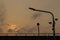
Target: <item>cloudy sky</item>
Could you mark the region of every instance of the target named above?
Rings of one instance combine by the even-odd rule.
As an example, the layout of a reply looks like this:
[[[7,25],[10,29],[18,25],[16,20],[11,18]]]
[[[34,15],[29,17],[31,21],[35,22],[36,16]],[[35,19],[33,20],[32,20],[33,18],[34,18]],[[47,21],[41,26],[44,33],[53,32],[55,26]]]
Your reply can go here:
[[[39,12],[35,12],[31,10],[27,9],[30,7],[38,9],[45,10],[53,12],[53,13],[56,19],[57,17],[59,20],[57,21],[56,22],[56,33],[59,33],[60,31],[59,32],[60,26],[60,19],[59,19],[60,15],[59,12],[60,14],[60,7],[59,3],[60,5],[60,0],[3,0],[3,1],[6,11],[5,15],[6,13],[5,17],[6,15],[5,22],[9,24],[14,24],[20,27],[21,30],[21,28],[25,28],[29,29],[35,27],[37,27],[36,23],[39,22],[40,24],[40,32],[43,33],[41,32],[46,33],[51,33],[52,32],[51,28],[52,29],[51,25],[47,22],[50,22],[52,20],[51,15],[44,13]],[[2,4],[2,3],[1,2],[1,4]],[[35,16],[34,17],[34,15],[35,15]],[[39,16],[36,16],[37,15]]]

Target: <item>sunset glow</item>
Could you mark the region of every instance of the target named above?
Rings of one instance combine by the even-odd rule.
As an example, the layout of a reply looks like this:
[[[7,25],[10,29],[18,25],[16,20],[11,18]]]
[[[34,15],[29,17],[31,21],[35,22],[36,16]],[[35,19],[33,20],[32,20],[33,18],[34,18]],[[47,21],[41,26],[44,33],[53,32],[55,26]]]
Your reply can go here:
[[[53,13],[55,18],[58,18],[58,21],[56,21],[56,29],[55,29],[56,30],[56,33],[60,33],[60,0],[3,0],[4,1],[0,0],[0,15],[2,14],[2,16],[0,16],[0,28],[2,28],[4,33],[8,32],[9,29],[12,29],[15,33],[17,30],[19,30],[19,32],[22,32],[23,31],[23,32],[26,32],[26,33],[31,32],[32,33],[36,32],[37,33],[38,31],[37,31],[38,29],[37,29],[37,23],[40,23],[39,29],[40,29],[40,33],[53,33],[53,31],[52,31],[52,24],[49,24],[49,22],[52,22],[52,18],[51,15],[47,13],[44,13],[44,12],[33,11],[29,9],[29,7],[35,8],[35,9],[38,9],[38,10],[46,10],[46,11],[49,11]],[[32,31],[32,30],[35,30],[35,31]],[[2,7],[2,6],[4,6]],[[33,29],[33,28],[35,28]],[[3,8],[4,7],[4,8]],[[6,10],[6,11],[5,10]],[[4,11],[5,11],[5,12]],[[3,14],[2,13],[3,13]],[[56,19],[57,20],[57,19]],[[36,29],[36,30],[35,29]],[[31,30],[31,31],[30,31]]]

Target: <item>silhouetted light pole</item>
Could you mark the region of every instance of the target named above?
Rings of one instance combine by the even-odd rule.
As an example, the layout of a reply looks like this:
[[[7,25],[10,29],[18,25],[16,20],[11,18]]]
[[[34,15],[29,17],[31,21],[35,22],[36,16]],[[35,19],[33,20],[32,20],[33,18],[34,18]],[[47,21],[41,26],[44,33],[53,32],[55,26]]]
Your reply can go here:
[[[55,22],[56,24],[55,20],[58,21],[57,20],[59,19],[55,18],[57,19],[54,18],[54,14],[53,13],[49,11],[39,10],[32,8],[28,8],[31,10],[41,12],[49,13],[52,17],[52,25],[53,29],[52,27],[54,39],[55,37]],[[51,23],[50,21],[49,23]]]
[[[37,23],[38,29],[38,36],[40,36],[39,33],[40,35],[39,25],[41,24]]]

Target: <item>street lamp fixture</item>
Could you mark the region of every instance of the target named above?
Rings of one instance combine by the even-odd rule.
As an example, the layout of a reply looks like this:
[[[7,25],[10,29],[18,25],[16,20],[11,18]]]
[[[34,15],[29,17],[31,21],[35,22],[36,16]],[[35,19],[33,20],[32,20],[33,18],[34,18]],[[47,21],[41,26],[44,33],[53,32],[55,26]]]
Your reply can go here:
[[[52,24],[53,29],[52,27],[53,33],[54,39],[55,37],[55,24],[56,22],[55,21],[59,20],[56,18],[55,20],[54,15],[52,12],[43,10],[39,10],[32,8],[28,8],[31,10],[40,12],[49,13],[52,17],[52,22],[49,22],[49,24]]]

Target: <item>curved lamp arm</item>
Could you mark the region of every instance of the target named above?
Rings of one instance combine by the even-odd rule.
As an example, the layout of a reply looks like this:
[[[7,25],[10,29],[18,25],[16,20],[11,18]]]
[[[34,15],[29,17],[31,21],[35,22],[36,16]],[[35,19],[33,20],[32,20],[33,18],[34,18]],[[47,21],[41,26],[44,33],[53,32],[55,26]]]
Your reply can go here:
[[[48,13],[52,16],[52,20],[53,22],[52,27],[56,26],[55,25],[55,21],[53,13],[49,11],[39,10],[33,8],[29,8],[30,10],[42,12]]]

